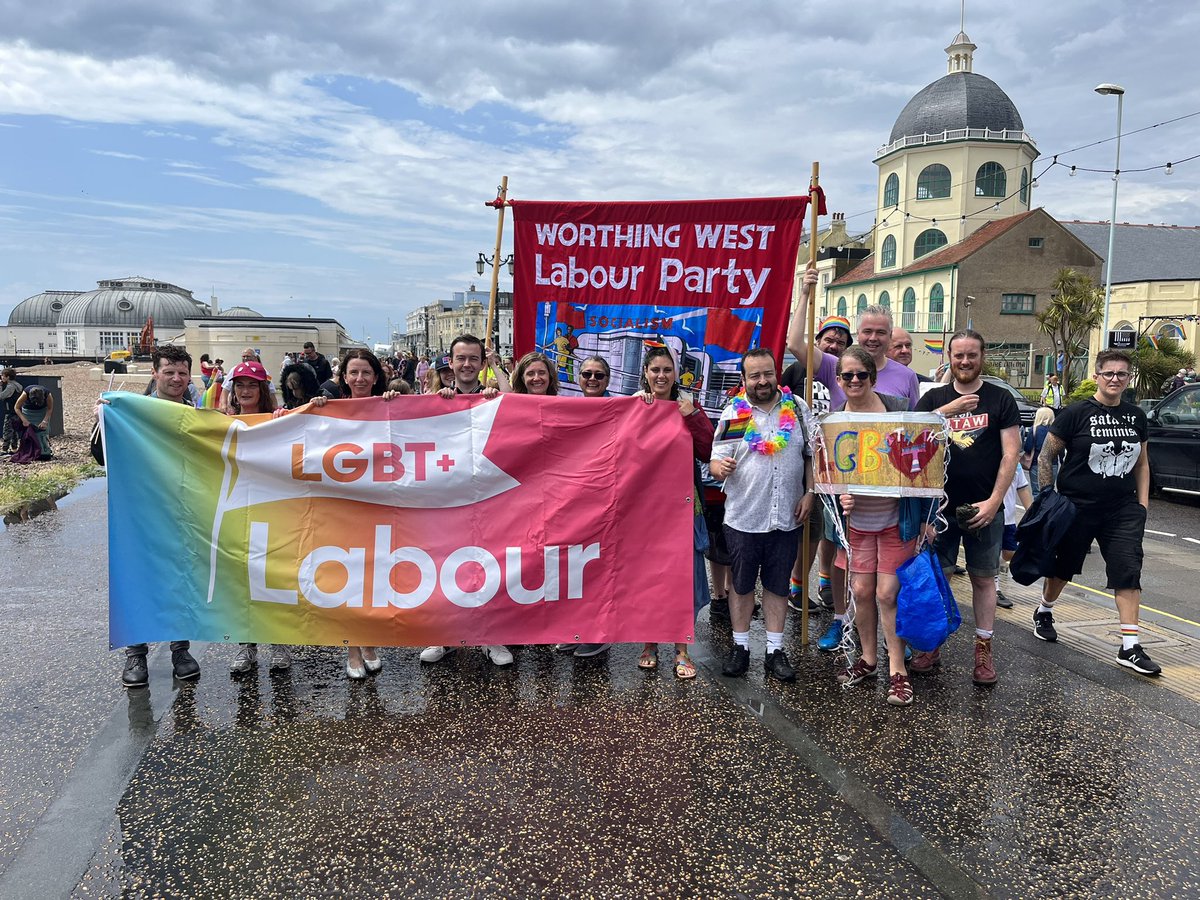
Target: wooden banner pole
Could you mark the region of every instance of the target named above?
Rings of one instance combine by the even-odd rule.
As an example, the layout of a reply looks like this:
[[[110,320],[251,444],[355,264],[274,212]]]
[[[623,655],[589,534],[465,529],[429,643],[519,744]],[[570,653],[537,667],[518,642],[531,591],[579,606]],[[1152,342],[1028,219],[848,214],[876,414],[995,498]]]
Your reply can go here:
[[[813,544],[810,516],[804,523],[802,546],[803,611],[801,615],[800,639],[802,648],[808,649],[808,606],[810,602],[810,591]],[[819,180],[819,162],[812,162],[809,201],[809,267],[815,268],[818,254]],[[805,338],[810,344],[807,356],[805,391],[805,400],[811,410],[813,401],[814,355],[811,344],[815,342],[815,315],[817,286],[814,284],[809,296],[807,329]],[[806,485],[807,489],[812,489],[813,485]]]
[[[487,203],[496,207],[498,216],[494,254],[492,262],[492,273],[485,341],[486,350],[498,350],[493,342],[493,338],[498,290],[500,267],[502,262],[501,251],[507,195],[508,176],[504,175],[502,179],[496,200]],[[485,357],[484,363],[486,368],[487,362]]]

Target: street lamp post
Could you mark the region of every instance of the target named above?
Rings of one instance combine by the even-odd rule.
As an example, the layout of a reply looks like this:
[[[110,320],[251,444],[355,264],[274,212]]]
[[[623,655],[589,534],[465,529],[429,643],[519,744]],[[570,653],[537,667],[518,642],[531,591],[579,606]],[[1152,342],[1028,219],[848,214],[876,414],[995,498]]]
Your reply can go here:
[[[966,327],[969,331],[973,329],[973,324],[970,311],[973,302],[976,298],[971,295],[966,295],[965,297]]]
[[[500,266],[506,267],[509,277],[513,277],[515,273],[515,259],[512,252],[505,257],[500,257],[498,253],[491,257],[480,251],[475,264],[477,273],[482,276],[486,268],[493,268],[493,275],[492,296],[489,311],[488,330],[497,332],[486,334],[486,341],[489,348],[496,349],[498,341],[499,322],[492,320],[491,314],[495,306],[497,295],[496,273]]]
[[[1097,86],[1094,90],[1101,95],[1115,95],[1117,99],[1117,118],[1116,159],[1113,177],[1113,188],[1107,256],[1105,263],[1105,289],[1101,339],[1100,346],[1102,350],[1108,347],[1108,334],[1111,291],[1113,280],[1113,259],[1115,232],[1115,225],[1120,169],[1120,151],[1124,88],[1115,84],[1105,83]]]

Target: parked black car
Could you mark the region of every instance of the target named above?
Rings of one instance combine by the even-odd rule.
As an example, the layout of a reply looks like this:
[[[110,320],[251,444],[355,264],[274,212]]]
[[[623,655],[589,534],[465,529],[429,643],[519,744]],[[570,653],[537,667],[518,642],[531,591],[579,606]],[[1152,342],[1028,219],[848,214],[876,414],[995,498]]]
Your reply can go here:
[[[1038,407],[1030,402],[1018,389],[999,377],[984,375],[982,379],[1003,388],[1011,394],[1018,408],[1022,427],[1031,427]]]
[[[1148,441],[1152,490],[1176,491],[1200,495],[1200,383],[1186,385],[1163,399],[1148,413],[1149,437]]]

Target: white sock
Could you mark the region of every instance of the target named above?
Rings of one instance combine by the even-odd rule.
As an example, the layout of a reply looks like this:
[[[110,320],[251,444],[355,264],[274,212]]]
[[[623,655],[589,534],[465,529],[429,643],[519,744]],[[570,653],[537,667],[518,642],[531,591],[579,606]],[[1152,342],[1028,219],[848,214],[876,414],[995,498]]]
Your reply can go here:
[[[840,624],[845,624],[847,620],[846,614],[834,614],[833,621]]]
[[[983,639],[991,639],[993,635],[993,631],[976,628],[975,631],[976,636]]]
[[[749,650],[749,632],[748,630],[744,632],[733,632],[732,635],[735,644],[745,649]]]
[[[995,585],[998,593],[1000,589],[1000,576],[998,573],[995,577]]]
[[[1122,650],[1128,650],[1139,643],[1139,625],[1130,625],[1122,623],[1120,626],[1122,638]]]
[[[1037,612],[1040,613],[1053,612],[1052,605],[1053,604],[1047,605],[1044,600],[1039,605]]]
[[[782,648],[783,638],[783,633],[766,631],[767,643],[767,654],[771,653]]]

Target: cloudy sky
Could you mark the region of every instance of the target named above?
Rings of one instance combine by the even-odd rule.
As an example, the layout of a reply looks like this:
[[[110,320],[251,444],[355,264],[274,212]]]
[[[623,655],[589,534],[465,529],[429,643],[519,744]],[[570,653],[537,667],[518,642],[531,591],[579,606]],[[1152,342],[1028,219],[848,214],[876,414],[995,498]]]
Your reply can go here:
[[[904,104],[919,88],[945,74],[945,48],[960,25],[958,0],[896,0],[887,4],[786,0],[626,0],[590,3],[544,0],[479,3],[312,0],[197,0],[181,5],[155,0],[0,0],[0,311],[43,289],[90,289],[98,279],[142,273],[266,313],[335,315],[358,337],[377,341],[412,308],[478,282],[472,260],[494,242],[495,213],[483,206],[505,173],[514,198],[624,200],[796,194],[805,191],[811,162],[819,159],[832,210],[844,211],[852,232],[871,228],[876,182],[875,154]],[[1061,0],[1052,4],[986,4],[968,3],[965,29],[977,45],[974,70],[995,80],[1013,98],[1040,150],[1039,173],[1057,152],[1068,165],[1112,169],[1115,144],[1064,152],[1115,135],[1116,102],[1091,91],[1101,81],[1126,87],[1122,169],[1147,168],[1200,153],[1200,115],[1131,135],[1130,131],[1200,111],[1200,62],[1189,38],[1200,33],[1200,5],[1184,0]],[[1161,170],[1122,176],[1118,221],[1200,225],[1200,158],[1165,176]],[[1057,166],[1042,176],[1032,199],[1060,218],[1107,219],[1112,185],[1108,175],[1071,176]]]

